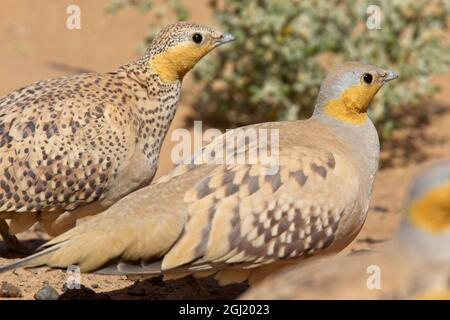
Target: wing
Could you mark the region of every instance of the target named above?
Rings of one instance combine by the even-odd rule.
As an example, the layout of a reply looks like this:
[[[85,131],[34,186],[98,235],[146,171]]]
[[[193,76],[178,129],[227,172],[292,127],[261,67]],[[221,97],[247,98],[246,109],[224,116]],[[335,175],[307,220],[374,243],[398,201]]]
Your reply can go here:
[[[166,254],[162,263],[162,270],[178,269],[184,265],[188,265],[187,269],[214,267],[218,265],[244,264],[251,268],[279,260],[297,258],[314,254],[327,248],[335,241],[335,236],[343,216],[352,211],[355,204],[350,188],[357,190],[359,184],[351,176],[346,164],[334,154],[323,149],[310,147],[298,147],[280,155],[280,165],[277,173],[262,174],[267,169],[260,165],[238,165],[218,168],[211,174],[205,177],[184,195],[188,206],[189,218],[184,233],[171,250]],[[344,183],[344,177],[348,177],[350,181]]]
[[[319,142],[317,147],[302,142],[297,136],[290,134],[281,127],[279,149],[277,170],[261,163],[247,164],[216,164],[205,161],[205,156],[225,145],[221,140],[211,143],[206,153],[198,153],[187,163],[179,166],[154,184],[154,189],[164,188],[165,184],[191,177],[195,182],[183,192],[187,221],[182,234],[159,262],[141,261],[137,264],[124,261],[110,265],[99,272],[103,273],[126,274],[179,274],[210,270],[219,270],[227,267],[238,266],[253,268],[277,261],[284,261],[305,257],[325,251],[334,246],[346,245],[352,238],[344,232],[339,233],[341,222],[357,208],[364,210],[358,196],[360,189],[360,179],[356,176],[352,159],[342,152],[345,147],[335,138],[332,144]],[[261,150],[261,145],[250,139],[242,143],[242,148],[232,148],[228,150],[234,157],[244,153],[246,160],[251,150]],[[269,124],[253,126],[261,128],[279,125]],[[307,134],[301,132],[302,137],[308,138]],[[327,144],[329,148],[319,147]],[[267,147],[271,150],[271,142]]]
[[[46,244],[43,251],[27,259],[1,269],[2,271],[21,266],[32,266],[45,265],[60,267],[69,264],[79,264],[83,271],[96,271],[112,274],[171,274],[194,273],[207,270],[217,271],[228,267],[255,268],[276,261],[290,261],[328,250],[344,240],[348,242],[352,240],[348,235],[348,215],[362,206],[359,202],[360,180],[355,173],[353,160],[341,152],[345,149],[338,141],[324,149],[320,140],[316,147],[299,141],[297,136],[280,132],[279,159],[274,166],[261,163],[227,164],[190,163],[181,165],[170,174],[151,185],[127,196],[107,210]],[[232,155],[245,154],[261,147],[249,141],[243,148],[233,148]],[[107,248],[103,245],[106,240],[111,244]]]
[[[38,82],[8,95],[0,100],[0,212],[22,212],[51,211],[59,208],[67,210],[73,209],[82,203],[91,202],[100,198],[109,187],[120,165],[132,150],[128,149],[134,138],[133,133],[130,129],[131,115],[122,110],[115,104],[104,96],[107,80],[99,75],[91,74],[85,74]]]

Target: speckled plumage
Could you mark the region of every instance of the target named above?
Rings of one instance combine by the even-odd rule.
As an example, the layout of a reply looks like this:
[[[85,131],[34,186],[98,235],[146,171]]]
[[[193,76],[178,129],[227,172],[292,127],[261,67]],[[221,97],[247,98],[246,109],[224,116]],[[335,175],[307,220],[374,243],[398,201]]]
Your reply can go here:
[[[112,72],[101,74],[92,73],[68,76],[37,82],[11,93],[0,99],[0,218],[12,220],[10,224],[12,234],[23,231],[38,220],[51,235],[58,234],[72,226],[76,218],[101,211],[125,195],[150,182],[155,174],[161,145],[175,113],[181,87],[181,78],[171,82],[164,82],[148,63],[160,53],[192,40],[192,34],[199,32],[207,39],[220,39],[224,35],[209,28],[188,22],[180,22],[165,27],[155,39],[141,59],[123,66]],[[203,51],[205,55],[215,46],[210,46]]]
[[[167,278],[176,278],[191,274],[200,276],[215,274],[221,284],[243,281],[258,281],[270,272],[303,259],[339,251],[353,240],[365,222],[374,177],[378,167],[379,147],[378,136],[372,122],[367,118],[363,124],[357,125],[317,112],[310,120],[302,121],[264,123],[241,128],[244,134],[236,134],[237,140],[229,146],[227,138],[217,138],[192,158],[189,163],[180,165],[153,184],[129,195],[104,212],[49,242],[43,247],[42,251],[2,270],[23,266],[47,265],[60,268],[75,263],[85,272],[95,271],[106,274],[124,274],[132,276],[145,277],[162,274]],[[271,149],[272,142],[277,145],[278,161],[268,167],[262,162],[209,162],[205,154],[224,152],[226,159],[255,154],[254,150]],[[363,64],[347,64],[336,72],[378,72],[378,68]],[[260,137],[265,133],[279,133],[279,143]],[[236,130],[226,132],[225,137],[235,134]],[[251,129],[256,135],[246,135]],[[105,248],[104,243],[112,243]]]

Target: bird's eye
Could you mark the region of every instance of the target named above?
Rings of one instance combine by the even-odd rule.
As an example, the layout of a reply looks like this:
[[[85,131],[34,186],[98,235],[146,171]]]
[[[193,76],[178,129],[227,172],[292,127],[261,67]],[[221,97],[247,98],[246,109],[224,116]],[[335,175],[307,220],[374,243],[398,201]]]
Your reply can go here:
[[[369,73],[365,73],[362,78],[364,82],[364,83],[369,84],[371,84],[373,80],[373,76]]]
[[[192,39],[195,43],[200,44],[202,42],[203,38],[201,34],[199,33],[195,33],[192,38]]]

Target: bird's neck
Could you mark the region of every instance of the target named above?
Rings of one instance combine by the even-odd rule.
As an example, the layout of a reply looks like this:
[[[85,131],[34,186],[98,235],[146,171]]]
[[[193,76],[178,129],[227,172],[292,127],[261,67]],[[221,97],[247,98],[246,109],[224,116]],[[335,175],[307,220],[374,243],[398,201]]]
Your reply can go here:
[[[355,125],[362,125],[368,118],[367,110],[370,103],[382,85],[378,85],[366,86],[361,84],[357,84],[349,87],[341,93],[337,97],[325,100],[323,94],[319,94],[316,110],[319,110],[331,118],[339,120],[343,122]]]
[[[324,112],[329,116],[348,123],[355,124],[361,124],[365,122],[368,118],[367,111],[367,107],[362,107],[355,101],[347,97],[343,97],[338,99],[332,100],[324,107]]]
[[[336,135],[341,137],[347,141],[349,146],[353,148],[356,156],[360,155],[363,162],[368,164],[367,168],[373,178],[377,170],[379,158],[379,138],[375,127],[367,114],[368,106],[381,86],[368,87],[361,85],[353,85],[338,95],[340,96],[329,99],[325,99],[326,94],[319,93],[313,116],[317,120],[327,123],[330,127],[334,129]]]
[[[148,65],[160,78],[164,83],[172,83],[176,81],[181,81],[187,72],[191,70],[199,60],[214,48],[213,46],[198,46],[192,43],[182,43],[160,52],[156,52],[150,48],[150,53],[148,56]]]
[[[131,96],[136,96],[136,101],[131,107],[130,111],[137,122],[137,136],[141,139],[138,147],[140,151],[147,155],[150,161],[157,161],[162,142],[176,113],[178,101],[181,93],[181,82],[179,81],[168,83],[161,80],[160,76],[151,70],[145,62],[134,63],[120,68],[125,75],[127,79],[126,84],[130,89]]]
[[[380,150],[378,133],[374,125],[368,116],[362,124],[355,124],[342,120],[338,118],[329,116],[326,112],[319,112],[317,108],[311,119],[318,121],[327,125],[336,137],[344,141],[355,157],[359,158],[361,164],[365,166],[364,170],[369,174],[370,181],[368,183],[372,184],[378,168]]]
[[[123,72],[127,77],[137,82],[142,86],[149,88],[149,93],[150,95],[156,91],[150,89],[161,88],[166,90],[170,90],[172,88],[177,88],[181,86],[181,80],[169,81],[171,82],[164,81],[160,74],[158,73],[149,66],[149,56],[144,56],[144,57],[131,63],[124,65],[119,68],[119,72]],[[159,94],[158,92],[155,93]]]

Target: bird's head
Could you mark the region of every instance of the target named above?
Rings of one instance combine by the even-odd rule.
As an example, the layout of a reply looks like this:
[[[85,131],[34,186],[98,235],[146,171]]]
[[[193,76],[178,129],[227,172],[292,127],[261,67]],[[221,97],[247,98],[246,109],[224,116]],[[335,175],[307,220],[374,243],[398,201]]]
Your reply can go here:
[[[417,253],[431,261],[443,262],[450,266],[450,252],[449,248],[450,242],[450,160],[446,160],[433,163],[424,167],[414,180],[405,204],[406,213],[398,233],[399,240],[406,245],[403,247],[410,247]]]
[[[232,41],[235,39],[231,34],[219,32],[211,28],[194,23],[181,21],[167,26],[161,30],[152,42],[147,50],[148,61],[149,65],[160,77],[165,82],[173,82],[178,80],[182,80],[183,76],[205,55],[215,48],[221,45]]]
[[[398,74],[394,71],[382,69],[368,64],[357,62],[348,62],[339,66],[330,72],[321,86],[316,105],[315,113],[324,114],[330,117],[335,118],[348,123],[357,124],[362,124],[367,118],[367,110],[370,103],[378,91],[386,82],[397,78]]]

